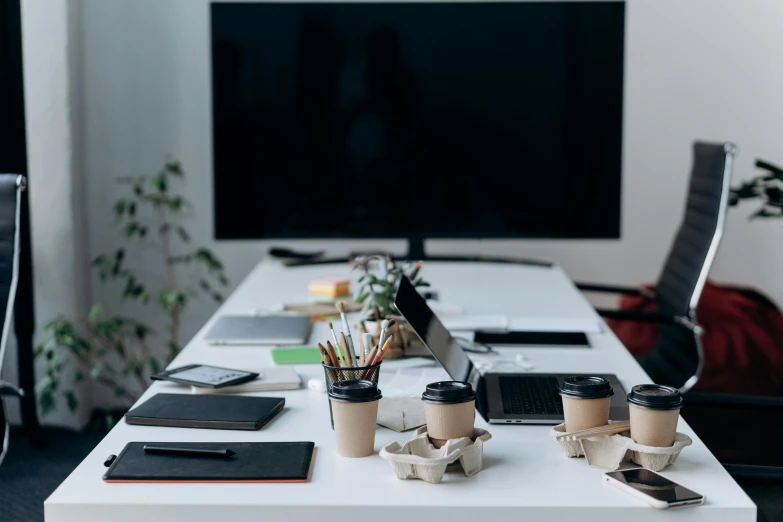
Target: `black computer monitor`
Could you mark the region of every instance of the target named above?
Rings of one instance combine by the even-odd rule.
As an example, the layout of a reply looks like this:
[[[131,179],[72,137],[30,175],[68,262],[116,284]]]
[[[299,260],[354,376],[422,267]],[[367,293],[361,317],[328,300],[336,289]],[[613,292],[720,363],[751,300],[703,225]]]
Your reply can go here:
[[[624,23],[624,2],[323,2],[215,3],[211,5],[215,205],[215,234],[218,239],[305,238],[619,238],[620,206]]]

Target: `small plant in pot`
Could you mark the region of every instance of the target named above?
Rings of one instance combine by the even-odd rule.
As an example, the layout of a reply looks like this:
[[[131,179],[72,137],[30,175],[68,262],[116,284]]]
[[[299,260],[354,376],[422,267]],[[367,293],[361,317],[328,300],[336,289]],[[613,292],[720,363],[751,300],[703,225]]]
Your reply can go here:
[[[363,320],[359,329],[373,334],[373,343],[378,343],[384,321],[394,321],[388,331],[386,338],[391,337],[391,342],[386,358],[398,358],[422,348],[421,342],[394,305],[397,285],[403,276],[407,276],[417,288],[431,286],[420,275],[422,264],[418,262],[395,263],[389,255],[374,255],[370,256],[358,256],[353,261],[354,269],[360,269],[365,273],[358,279],[359,285],[353,299],[362,305]]]

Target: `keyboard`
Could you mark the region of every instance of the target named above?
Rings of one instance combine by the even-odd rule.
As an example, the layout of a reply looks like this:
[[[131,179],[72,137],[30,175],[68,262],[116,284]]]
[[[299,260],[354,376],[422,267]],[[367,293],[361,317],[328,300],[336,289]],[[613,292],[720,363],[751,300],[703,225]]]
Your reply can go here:
[[[561,398],[558,393],[559,383],[557,377],[535,376],[526,377],[522,376],[499,376],[499,382],[504,412],[508,414],[562,415],[563,411]]]

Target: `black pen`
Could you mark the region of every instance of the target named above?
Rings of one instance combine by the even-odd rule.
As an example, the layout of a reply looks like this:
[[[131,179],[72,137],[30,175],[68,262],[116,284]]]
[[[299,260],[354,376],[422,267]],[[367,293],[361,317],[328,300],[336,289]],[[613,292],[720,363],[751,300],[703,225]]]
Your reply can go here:
[[[186,456],[201,457],[224,458],[228,458],[236,454],[235,452],[229,449],[211,449],[189,448],[162,446],[146,445],[143,448],[144,452],[148,454]]]

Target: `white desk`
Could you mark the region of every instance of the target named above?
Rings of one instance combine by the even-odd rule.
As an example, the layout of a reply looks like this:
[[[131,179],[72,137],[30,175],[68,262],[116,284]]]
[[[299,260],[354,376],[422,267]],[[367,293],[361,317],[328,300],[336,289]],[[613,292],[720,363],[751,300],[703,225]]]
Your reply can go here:
[[[472,478],[450,474],[447,481],[438,485],[396,479],[389,465],[376,455],[362,459],[348,459],[335,456],[326,395],[306,390],[266,393],[286,397],[286,409],[268,427],[256,432],[203,430],[132,426],[120,422],[45,502],[46,522],[144,521],[191,522],[295,521],[340,522],[367,517],[376,522],[398,522],[402,520],[442,520],[452,522],[543,520],[578,520],[582,522],[684,520],[754,522],[756,507],[681,419],[679,429],[694,438],[694,445],[685,449],[677,463],[662,474],[707,496],[707,506],[659,512],[601,483],[601,471],[589,467],[583,459],[565,459],[556,443],[547,436],[549,426],[487,425],[478,417],[477,425],[490,430],[494,437],[485,446],[485,470]],[[303,484],[105,484],[101,480],[104,458],[121,450],[128,441],[297,441],[314,441],[318,450],[311,483]],[[598,317],[560,268],[428,263],[424,273],[446,302],[462,304],[467,312],[589,319]],[[251,273],[217,313],[246,313],[252,308],[284,302],[306,302],[309,279],[347,275],[345,266],[322,266],[287,269],[279,265],[262,263]],[[649,379],[610,331],[589,335],[593,349],[520,349],[539,371],[616,373],[626,388]],[[233,367],[259,367],[271,365],[269,349],[253,347],[209,347],[200,339],[209,322],[176,359],[174,365],[197,362]],[[411,436],[378,427],[375,450],[395,440],[404,441]],[[318,365],[296,367],[304,379],[324,376]],[[385,361],[381,381],[390,375],[398,361]],[[142,400],[170,385],[156,382]]]

